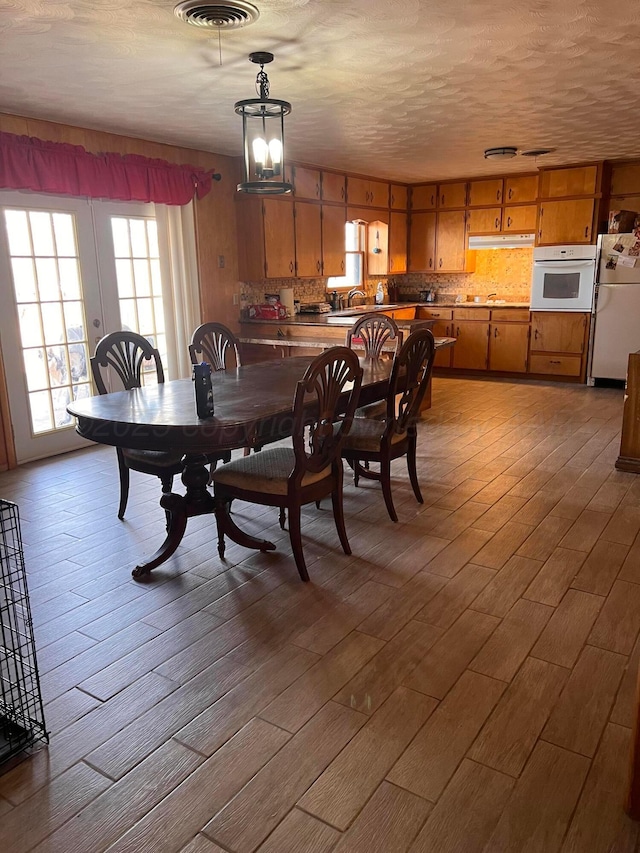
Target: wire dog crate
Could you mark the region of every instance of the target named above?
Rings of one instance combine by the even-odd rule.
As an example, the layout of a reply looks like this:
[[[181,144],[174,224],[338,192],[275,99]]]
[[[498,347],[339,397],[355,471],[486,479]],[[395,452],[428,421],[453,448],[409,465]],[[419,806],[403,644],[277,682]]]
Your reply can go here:
[[[18,508],[16,504],[0,499],[0,747],[0,762],[31,745],[37,740],[48,742],[36,659],[32,620],[27,587]]]

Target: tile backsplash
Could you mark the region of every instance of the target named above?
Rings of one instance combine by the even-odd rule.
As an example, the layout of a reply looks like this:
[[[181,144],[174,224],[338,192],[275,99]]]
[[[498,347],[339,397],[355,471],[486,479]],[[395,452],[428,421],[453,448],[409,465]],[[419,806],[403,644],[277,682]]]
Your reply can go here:
[[[526,247],[511,249],[482,249],[475,252],[475,272],[453,274],[411,273],[393,276],[402,298],[406,301],[417,299],[419,291],[435,287],[439,298],[448,300],[460,295],[471,297],[478,295],[484,298],[491,293],[496,293],[496,298],[508,301],[528,302],[533,259],[533,249]],[[293,287],[295,299],[304,302],[322,301],[326,299],[326,278],[300,279],[293,278],[241,283],[241,299],[244,304],[263,303],[265,293],[277,293],[280,288]],[[372,298],[379,280],[386,284],[391,277],[379,276],[365,281],[364,289],[368,296]]]

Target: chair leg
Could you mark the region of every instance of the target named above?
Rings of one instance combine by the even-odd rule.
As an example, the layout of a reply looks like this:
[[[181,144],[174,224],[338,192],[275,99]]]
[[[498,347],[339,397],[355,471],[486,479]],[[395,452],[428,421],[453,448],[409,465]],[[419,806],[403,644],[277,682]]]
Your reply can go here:
[[[417,443],[417,439],[415,436],[410,440],[407,452],[407,464],[410,481],[417,501],[422,504],[424,502],[419,485],[416,465]]]
[[[303,553],[301,533],[301,509],[299,505],[289,507],[289,529],[291,545],[294,557],[300,576],[303,581],[309,581],[309,577]]]
[[[120,498],[118,512],[118,518],[123,519],[127,505],[129,489],[129,484],[130,476],[129,471],[120,452],[117,455],[118,461],[120,489]]]
[[[334,520],[338,534],[344,553],[348,555],[352,553],[347,536],[344,518],[343,505],[343,493],[341,480],[331,494]]]
[[[397,522],[398,520],[393,502],[391,486],[391,467],[389,458],[381,461],[380,466],[381,481],[384,499],[390,517],[393,522]]]
[[[283,530],[285,529],[286,517],[286,511],[285,507],[281,507],[279,513],[279,524],[281,529]]]

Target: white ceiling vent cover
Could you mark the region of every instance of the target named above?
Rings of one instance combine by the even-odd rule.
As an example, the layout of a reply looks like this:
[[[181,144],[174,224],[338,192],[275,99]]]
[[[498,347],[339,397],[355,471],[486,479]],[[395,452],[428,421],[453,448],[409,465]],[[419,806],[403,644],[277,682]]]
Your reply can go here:
[[[242,0],[220,0],[216,3],[208,3],[201,0],[185,0],[174,7],[174,13],[180,20],[197,27],[221,30],[241,28],[249,25],[258,20],[260,13],[256,6]]]

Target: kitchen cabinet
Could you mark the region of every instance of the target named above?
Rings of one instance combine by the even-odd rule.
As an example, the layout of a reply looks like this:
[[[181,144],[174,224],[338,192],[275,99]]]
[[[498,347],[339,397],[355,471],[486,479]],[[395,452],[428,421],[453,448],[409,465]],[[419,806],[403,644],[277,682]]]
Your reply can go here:
[[[346,207],[322,204],[322,252],[323,276],[343,276],[345,271],[345,237]]]
[[[346,203],[346,175],[337,173],[324,171],[322,173],[321,192],[323,201],[341,203]]]
[[[295,229],[296,275],[300,277],[316,277],[322,275],[322,233],[321,210],[320,205],[296,201],[294,209]]]
[[[488,179],[484,180],[477,180],[469,182],[468,207],[474,207],[478,206],[483,207],[502,203],[503,197],[503,179]]]
[[[465,207],[467,200],[467,182],[453,182],[453,183],[438,184],[438,206],[441,208],[456,208]]]
[[[456,339],[456,343],[453,348],[453,357],[452,364],[454,368],[463,369],[486,370],[488,362],[489,332],[489,323],[476,320],[457,320],[454,311],[453,335]]]
[[[423,212],[411,214],[409,257],[409,271],[434,271],[436,262],[436,232],[437,214],[433,212]]]
[[[389,262],[389,227],[386,221],[378,220],[374,220],[367,225],[367,269],[369,276],[378,276],[388,274]]]
[[[440,272],[461,272],[465,270],[466,250],[466,220],[465,211],[440,212],[437,215],[436,246],[437,265],[435,271]]]
[[[505,178],[504,187],[504,200],[505,204],[514,203],[536,202],[538,195],[538,189],[539,177],[537,173],[530,175],[524,175]]]
[[[537,205],[509,205],[504,207],[503,214],[502,228],[503,232],[531,233],[535,233],[537,225],[537,218],[538,212]]]
[[[467,229],[469,233],[477,234],[496,233],[501,231],[502,221],[502,208],[498,207],[496,208],[479,208],[469,209],[467,213]]]
[[[573,312],[532,312],[531,317],[532,334],[531,339],[531,349],[537,351],[581,354],[585,351],[587,318],[588,314]]]
[[[540,199],[547,199],[595,195],[598,191],[598,166],[594,164],[574,167],[554,169],[542,169],[540,183]]]
[[[453,313],[451,309],[434,309],[419,307],[416,310],[416,319],[434,319],[435,321],[432,327],[432,332],[435,337],[453,337],[453,323],[452,321]],[[453,347],[448,347],[436,351],[434,362],[434,367],[440,367],[447,368],[451,367],[451,363],[453,351]]]
[[[489,335],[489,370],[525,373],[527,369],[530,327],[528,323],[502,322],[490,324]]]
[[[389,255],[388,272],[392,274],[406,273],[407,269],[407,241],[408,237],[407,214],[395,211],[390,212],[389,239]]]
[[[546,201],[540,204],[538,224],[538,245],[555,244],[588,243],[592,241],[595,198],[558,201]]]
[[[264,244],[265,277],[272,278],[291,277],[295,275],[295,234],[294,205],[288,200],[262,199],[262,209]],[[253,239],[258,239],[258,235],[254,235]]]
[[[310,199],[319,200],[321,197],[321,174],[320,170],[297,166],[293,166],[292,171],[293,175],[294,195],[297,199]]]
[[[408,187],[403,185],[398,185],[392,184],[390,190],[390,208],[394,210],[406,210],[408,206]]]
[[[429,184],[425,185],[416,185],[411,188],[411,210],[431,210],[436,208],[438,196],[438,188],[437,184]]]
[[[364,206],[385,207],[389,207],[389,184],[364,178],[358,178],[348,177],[347,184],[347,197],[349,205]]]
[[[552,375],[584,379],[586,368],[586,358],[589,324],[589,315],[585,313],[559,312],[532,312],[529,364],[529,372],[533,374]]]

